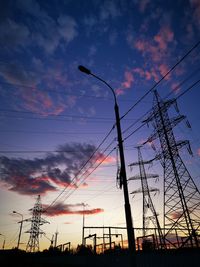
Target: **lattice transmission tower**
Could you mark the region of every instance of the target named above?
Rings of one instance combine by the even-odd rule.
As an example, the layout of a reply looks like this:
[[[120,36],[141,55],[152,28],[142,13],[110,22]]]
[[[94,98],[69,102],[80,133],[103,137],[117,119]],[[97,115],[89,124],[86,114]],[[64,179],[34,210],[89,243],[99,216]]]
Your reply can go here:
[[[174,99],[163,101],[156,91],[154,91],[154,97],[153,110],[145,121],[147,123],[151,122],[155,130],[145,143],[149,142],[151,143],[157,138],[159,138],[161,148],[161,152],[157,152],[157,157],[160,161],[164,171],[164,216],[163,220],[164,224],[164,233],[165,243],[170,246],[179,247],[184,246],[199,247],[198,236],[198,232],[200,225],[200,193],[184,163],[179,153],[179,149],[185,145],[188,147],[188,151],[192,154],[191,148],[188,140],[180,141],[176,141],[173,130],[174,127],[186,117],[181,114],[174,118],[169,118],[168,110],[173,104],[175,107],[177,112],[179,112],[175,98]],[[177,241],[173,242],[175,235]],[[186,124],[190,127],[189,123]]]
[[[48,222],[41,217],[43,210],[42,206],[41,201],[40,195],[38,195],[36,202],[32,210],[32,218],[25,220],[27,221],[31,221],[31,229],[26,232],[26,233],[30,233],[30,236],[26,247],[26,251],[29,252],[35,252],[39,251],[39,235],[44,234],[44,233],[45,232],[41,231],[40,226]]]
[[[157,188],[149,187],[147,179],[157,179],[159,178],[158,174],[147,174],[145,169],[145,165],[147,165],[152,164],[152,160],[146,161],[144,161],[142,155],[141,150],[141,146],[137,146],[138,154],[138,162],[131,163],[129,166],[131,167],[135,166],[139,166],[139,171],[140,171],[139,175],[136,175],[128,179],[131,180],[141,180],[141,188],[137,190],[132,191],[131,194],[133,194],[142,193],[143,197],[143,217],[142,215],[143,221],[143,237],[147,236],[148,229],[151,221],[157,231],[159,239],[159,245],[160,249],[165,247],[164,240],[159,221],[157,212],[156,211],[152,200],[151,193],[151,192],[155,192],[155,193],[159,191]]]

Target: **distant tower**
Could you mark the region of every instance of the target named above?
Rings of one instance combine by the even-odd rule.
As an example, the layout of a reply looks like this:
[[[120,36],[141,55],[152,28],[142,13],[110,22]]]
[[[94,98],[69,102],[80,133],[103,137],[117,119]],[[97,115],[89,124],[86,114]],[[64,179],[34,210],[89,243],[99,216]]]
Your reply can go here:
[[[29,241],[28,241],[26,249],[27,252],[34,252],[39,251],[39,236],[40,234],[44,234],[44,232],[40,230],[40,226],[44,224],[44,223],[48,223],[47,221],[41,218],[41,215],[43,211],[41,203],[40,195],[38,195],[36,202],[32,210],[32,218],[25,220],[27,221],[31,221],[31,229],[26,232],[26,233],[30,233]]]
[[[197,230],[199,229],[200,221],[200,193],[192,178],[179,154],[179,150],[183,145],[188,145],[188,151],[192,153],[189,145],[189,141],[176,141],[174,136],[173,129],[177,124],[185,118],[185,116],[180,115],[174,118],[169,118],[168,111],[169,107],[174,104],[178,112],[177,105],[175,99],[164,101],[162,100],[156,90],[154,93],[154,101],[153,110],[145,121],[149,124],[150,120],[155,130],[145,143],[150,142],[159,137],[162,152],[157,154],[157,158],[159,158],[164,169],[164,227],[165,231],[164,235],[166,244],[171,245],[175,247],[186,246],[198,247]],[[176,234],[177,240],[176,244],[173,240]]]
[[[148,174],[146,173],[144,165],[147,164],[151,164],[152,160],[148,161],[144,161],[142,155],[141,150],[141,146],[137,146],[138,152],[138,162],[131,163],[129,166],[131,167],[135,166],[139,166],[140,174],[129,178],[129,180],[141,180],[141,189],[136,190],[132,192],[131,193],[131,194],[142,193],[143,195],[143,236],[144,238],[147,234],[150,221],[151,221],[156,229],[157,229],[159,238],[159,244],[160,248],[164,248],[164,240],[160,225],[158,218],[158,214],[156,212],[151,196],[150,192],[156,192],[159,190],[156,188],[150,188],[148,185],[147,179],[150,178],[158,178],[158,174]]]
[[[59,234],[58,230],[56,230],[55,235],[54,247],[57,247],[57,242],[58,234]]]

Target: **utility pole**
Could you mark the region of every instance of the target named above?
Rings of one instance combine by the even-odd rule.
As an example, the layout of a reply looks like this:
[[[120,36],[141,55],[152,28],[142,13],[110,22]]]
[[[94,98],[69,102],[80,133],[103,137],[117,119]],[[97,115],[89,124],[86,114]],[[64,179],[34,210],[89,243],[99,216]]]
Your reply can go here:
[[[164,225],[164,229],[168,228],[164,233],[165,240],[166,244],[176,247],[177,245],[173,243],[170,239],[171,234],[175,234],[176,230],[180,236],[185,236],[186,241],[181,244],[178,242],[178,246],[182,246],[190,244],[191,247],[199,247],[197,236],[197,232],[200,224],[199,214],[200,210],[200,193],[182,159],[179,153],[179,149],[185,145],[188,145],[188,152],[192,153],[188,140],[180,141],[176,141],[173,130],[174,127],[186,117],[181,114],[174,118],[170,118],[168,114],[168,110],[173,104],[178,112],[177,104],[175,99],[163,101],[156,91],[154,91],[154,99],[153,110],[145,121],[147,123],[151,122],[155,130],[145,143],[152,142],[157,138],[159,138],[161,149],[161,153],[157,153],[158,160],[159,158],[164,169],[164,219],[163,217]],[[188,122],[187,121],[187,126],[191,127]]]

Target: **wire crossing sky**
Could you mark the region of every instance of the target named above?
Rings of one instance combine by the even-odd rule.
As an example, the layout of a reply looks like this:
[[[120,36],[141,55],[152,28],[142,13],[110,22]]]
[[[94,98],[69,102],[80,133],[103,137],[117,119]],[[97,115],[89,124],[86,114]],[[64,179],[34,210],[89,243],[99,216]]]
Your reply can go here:
[[[39,194],[50,225],[45,225],[43,229],[49,239],[58,228],[58,243],[72,242],[76,245],[81,242],[82,215],[85,214],[86,225],[101,225],[125,226],[122,191],[117,188],[116,181],[118,167],[118,158],[113,95],[104,84],[90,76],[85,75],[78,70],[79,64],[87,67],[91,72],[100,77],[114,88],[119,106],[124,144],[127,173],[129,177],[133,175],[127,165],[138,160],[136,146],[143,143],[153,130],[142,122],[151,111],[153,102],[152,89],[156,88],[163,99],[177,98],[180,114],[186,115],[192,129],[188,129],[183,123],[174,128],[174,133],[177,140],[190,140],[194,156],[190,157],[183,148],[182,156],[198,187],[200,147],[200,140],[198,135],[200,128],[199,101],[200,97],[199,85],[200,65],[200,2],[196,0],[173,1],[127,0],[93,0],[89,1],[73,0],[48,1],[32,0],[7,0],[0,3],[0,153],[0,231],[6,238],[6,248],[15,247],[19,218],[11,211],[16,210],[26,218],[30,217],[29,209],[33,207]],[[157,161],[152,168],[152,172],[159,173],[160,179],[156,185],[151,181],[153,187],[158,186],[161,195],[154,197],[155,208],[158,212],[161,226],[163,208],[162,199],[163,183],[162,179],[163,169]],[[142,197],[130,198],[134,226],[138,227],[142,226]],[[144,159],[148,160],[155,157],[154,151],[147,144],[142,151]],[[25,249],[28,236],[25,232],[29,226],[25,222],[21,240],[21,247]],[[42,238],[41,248],[49,247],[48,239]],[[140,185],[128,183],[130,192]],[[176,113],[170,108],[169,115],[173,117]]]

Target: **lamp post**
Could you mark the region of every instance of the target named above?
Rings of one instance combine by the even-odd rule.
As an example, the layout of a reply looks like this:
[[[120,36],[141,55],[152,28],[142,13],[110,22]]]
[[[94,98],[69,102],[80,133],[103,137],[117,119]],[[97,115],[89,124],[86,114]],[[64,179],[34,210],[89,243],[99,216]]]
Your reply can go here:
[[[18,238],[17,249],[19,249],[19,247],[21,235],[23,222],[23,215],[22,214],[15,211],[12,212],[15,214],[17,214],[21,216],[22,218],[22,220],[18,223],[20,223],[20,227],[19,234]]]
[[[83,207],[83,215],[82,228],[82,245],[84,246],[85,245],[84,242],[84,233],[85,227],[84,229],[85,225],[85,205],[86,204],[82,203]]]
[[[128,241],[129,251],[134,254],[136,250],[134,232],[132,220],[131,211],[129,200],[126,171],[124,153],[122,136],[121,129],[120,118],[119,113],[119,109],[117,101],[116,95],[113,88],[105,81],[91,72],[91,71],[83,66],[79,66],[78,69],[82,72],[92,76],[104,83],[111,91],[113,95],[115,104],[114,106],[116,121],[117,130],[118,142],[120,157],[121,168],[120,177],[122,180],[123,189],[125,205],[125,210],[126,222]]]
[[[0,235],[3,236],[4,240],[3,241],[2,248],[4,251],[5,245],[5,235],[1,234]]]

